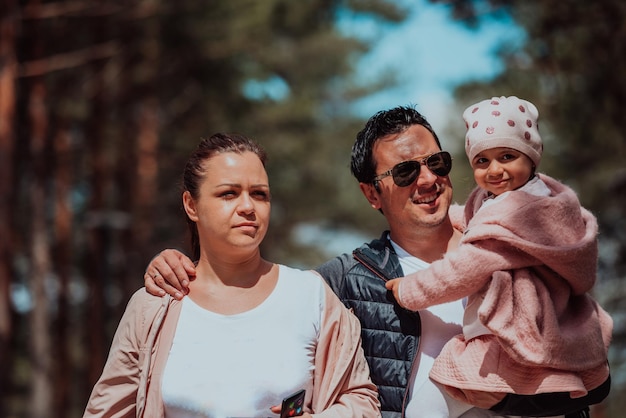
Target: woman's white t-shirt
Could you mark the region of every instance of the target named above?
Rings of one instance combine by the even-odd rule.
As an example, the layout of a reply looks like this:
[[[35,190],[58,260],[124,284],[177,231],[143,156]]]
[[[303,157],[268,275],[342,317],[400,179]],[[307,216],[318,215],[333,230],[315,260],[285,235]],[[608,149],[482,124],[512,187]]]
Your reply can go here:
[[[167,417],[183,418],[196,417],[266,417],[274,415],[268,409],[274,405],[280,405],[283,398],[300,389],[311,390],[314,367],[314,359],[324,304],[324,281],[317,275],[309,271],[303,271],[279,265],[279,276],[275,289],[260,305],[246,312],[233,315],[223,315],[208,311],[195,304],[190,298],[184,298],[172,347],[165,368],[162,383],[162,394]]]

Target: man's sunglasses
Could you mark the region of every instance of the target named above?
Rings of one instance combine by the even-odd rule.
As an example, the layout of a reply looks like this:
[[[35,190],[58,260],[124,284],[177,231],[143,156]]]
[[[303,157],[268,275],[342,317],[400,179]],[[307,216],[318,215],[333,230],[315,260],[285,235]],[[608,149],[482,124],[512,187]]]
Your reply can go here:
[[[400,162],[391,169],[377,176],[373,180],[374,185],[382,179],[391,175],[395,184],[400,187],[405,187],[411,185],[419,176],[421,165],[427,166],[429,170],[438,176],[444,176],[448,175],[452,167],[452,159],[451,154],[445,151],[441,151],[418,160],[412,160]]]

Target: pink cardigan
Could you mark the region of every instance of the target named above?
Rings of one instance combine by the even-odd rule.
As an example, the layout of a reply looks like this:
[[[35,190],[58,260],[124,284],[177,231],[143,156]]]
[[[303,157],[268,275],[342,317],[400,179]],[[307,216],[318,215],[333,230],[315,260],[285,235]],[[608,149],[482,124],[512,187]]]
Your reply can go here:
[[[410,275],[400,282],[401,304],[415,310],[469,296],[464,323],[464,334],[448,342],[437,359],[431,372],[431,378],[440,383],[465,390],[525,394],[553,392],[570,392],[573,397],[582,396],[605,381],[609,373],[607,357],[612,330],[612,318],[588,295],[596,280],[597,256],[597,225],[595,217],[581,206],[575,193],[565,185],[545,175],[539,175],[551,191],[550,196],[538,196],[520,191],[513,191],[501,201],[478,210],[487,196],[479,187],[472,192],[465,206],[464,220],[454,225],[465,231],[459,248],[433,264],[427,269]]]
[[[156,418],[165,416],[161,392],[161,379],[172,343],[182,304],[168,296],[160,298],[151,295],[141,288],[132,297],[118,326],[103,373],[94,387],[83,417],[126,417],[130,416]],[[311,401],[313,416],[319,418],[342,417],[380,417],[376,386],[370,381],[368,368],[361,346],[360,334],[361,330],[358,320],[339,300],[325,283],[325,310],[315,357],[313,394],[307,393],[307,404]]]

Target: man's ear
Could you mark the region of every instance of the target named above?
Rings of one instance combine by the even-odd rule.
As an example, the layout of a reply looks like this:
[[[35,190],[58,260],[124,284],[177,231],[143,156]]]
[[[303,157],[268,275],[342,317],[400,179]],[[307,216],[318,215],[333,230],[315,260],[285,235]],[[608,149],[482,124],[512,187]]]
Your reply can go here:
[[[377,187],[372,184],[364,183],[359,183],[360,188],[365,197],[373,208],[377,210],[381,209],[380,199],[379,197],[380,193]]]
[[[196,207],[196,202],[192,197],[189,191],[184,191],[182,198],[184,209],[188,216],[192,221],[197,222],[198,218]]]

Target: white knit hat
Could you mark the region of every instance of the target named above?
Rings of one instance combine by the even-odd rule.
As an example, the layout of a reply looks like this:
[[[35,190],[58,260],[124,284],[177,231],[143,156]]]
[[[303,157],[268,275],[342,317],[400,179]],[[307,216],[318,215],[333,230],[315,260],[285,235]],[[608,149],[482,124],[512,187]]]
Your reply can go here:
[[[468,107],[463,114],[467,129],[465,140],[465,149],[470,163],[479,152],[496,147],[507,147],[521,152],[528,156],[538,168],[543,149],[542,140],[538,131],[538,109],[531,103],[513,96],[507,97],[502,96],[482,101]]]

